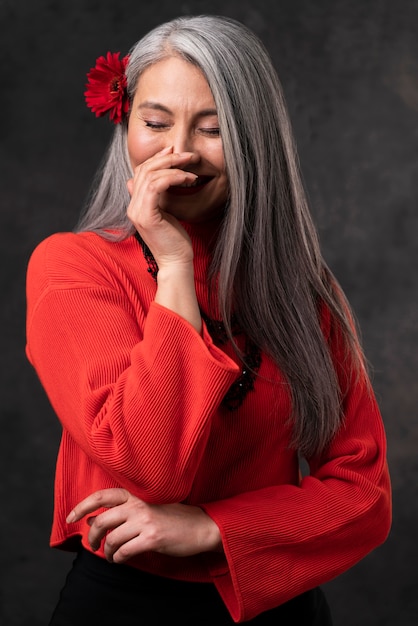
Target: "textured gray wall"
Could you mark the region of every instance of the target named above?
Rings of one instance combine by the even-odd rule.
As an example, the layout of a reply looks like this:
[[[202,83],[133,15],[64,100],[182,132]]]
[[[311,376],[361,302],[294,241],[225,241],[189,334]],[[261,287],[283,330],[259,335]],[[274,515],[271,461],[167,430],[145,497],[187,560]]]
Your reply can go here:
[[[418,234],[417,213],[418,171],[418,0],[304,0],[236,1],[142,2],[131,0],[0,0],[0,157],[2,338],[1,359],[1,529],[2,553],[0,622],[5,626],[45,625],[72,556],[48,548],[54,463],[59,437],[59,426],[24,355],[25,269],[30,250],[47,234],[73,226],[112,128],[106,120],[95,120],[83,105],[85,75],[97,56],[109,50],[127,52],[129,46],[156,24],[181,14],[210,12],[228,15],[246,23],[261,36],[271,53],[283,83],[298,144],[304,177],[326,257],[349,296],[361,324],[366,352],[374,368],[374,383],[387,429],[394,496],[394,523],[388,542],[347,573],[326,586],[337,626],[416,626],[418,622],[417,457],[418,426],[417,421]]]

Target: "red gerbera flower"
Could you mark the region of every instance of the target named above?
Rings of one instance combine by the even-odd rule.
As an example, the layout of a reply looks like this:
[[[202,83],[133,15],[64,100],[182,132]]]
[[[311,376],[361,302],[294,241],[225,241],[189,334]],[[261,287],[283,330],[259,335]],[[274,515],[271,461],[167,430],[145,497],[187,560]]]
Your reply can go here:
[[[108,52],[106,57],[102,56],[97,59],[95,67],[91,68],[87,76],[88,80],[86,87],[85,96],[87,105],[96,115],[96,117],[100,117],[109,112],[110,118],[115,124],[120,123],[129,109],[129,101],[127,93],[127,81],[125,72],[129,57],[126,56],[120,60],[119,57],[120,53],[114,53]]]

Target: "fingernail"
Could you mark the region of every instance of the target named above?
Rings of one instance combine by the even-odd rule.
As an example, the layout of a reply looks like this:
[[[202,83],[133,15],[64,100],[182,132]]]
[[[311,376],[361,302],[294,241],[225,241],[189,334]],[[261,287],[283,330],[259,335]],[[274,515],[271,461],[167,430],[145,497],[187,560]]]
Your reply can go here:
[[[75,512],[73,511],[71,511],[67,517],[66,520],[67,523],[71,523],[75,520],[76,516]]]

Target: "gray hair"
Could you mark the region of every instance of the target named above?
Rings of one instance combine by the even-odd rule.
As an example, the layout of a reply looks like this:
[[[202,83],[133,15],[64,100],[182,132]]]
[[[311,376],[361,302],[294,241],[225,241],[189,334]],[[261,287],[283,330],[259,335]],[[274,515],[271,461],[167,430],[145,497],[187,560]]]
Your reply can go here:
[[[252,31],[233,19],[215,16],[181,17],[155,28],[130,50],[127,70],[128,94],[132,103],[140,75],[147,67],[169,56],[176,55],[200,68],[210,86],[217,110],[229,185],[229,199],[213,260],[212,275],[219,277],[218,287],[219,309],[231,340],[235,346],[231,328],[232,309],[249,338],[269,354],[284,372],[293,398],[294,444],[307,456],[323,448],[340,426],[342,394],[330,354],[318,321],[318,307],[320,302],[330,309],[339,327],[354,370],[359,373],[363,366],[363,357],[352,323],[350,308],[335,279],[323,260],[301,180],[292,131],[279,79],[264,45]],[[135,231],[125,215],[129,200],[125,181],[132,176],[127,149],[128,120],[124,120],[116,129],[106,157],[98,176],[88,208],[76,230],[93,230],[106,237],[106,229],[119,230],[124,238]]]
[[[179,18],[155,28],[131,48],[127,70],[128,96],[133,101],[139,78],[146,68],[169,56],[176,55],[192,63],[203,72],[211,89],[217,109],[230,191],[227,222],[241,233],[252,219],[247,213],[261,216],[272,204],[274,209],[278,173],[290,167],[295,186],[299,188],[294,146],[281,87],[268,55],[259,39],[242,24],[229,18],[213,16],[198,16]],[[96,177],[87,208],[77,230],[92,230],[106,236],[106,229],[121,230],[124,237],[133,233],[133,228],[125,213],[130,200],[125,183],[132,174],[127,148],[128,119],[124,119],[116,128],[104,161]],[[258,206],[264,207],[263,211],[258,211]]]

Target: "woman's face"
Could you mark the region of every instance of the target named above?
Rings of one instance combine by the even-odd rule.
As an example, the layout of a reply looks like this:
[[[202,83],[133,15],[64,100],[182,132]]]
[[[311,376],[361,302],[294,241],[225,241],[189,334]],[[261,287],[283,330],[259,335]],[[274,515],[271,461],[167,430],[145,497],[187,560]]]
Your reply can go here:
[[[227,200],[228,186],[216,108],[210,88],[202,72],[195,66],[177,57],[168,57],[145,70],[139,79],[129,119],[127,143],[131,164],[133,169],[163,149],[172,146],[174,152],[191,152],[194,156],[184,169],[199,176],[196,186],[188,187],[176,186],[170,188],[160,196],[160,208],[185,221],[197,222],[206,220],[221,212]]]

